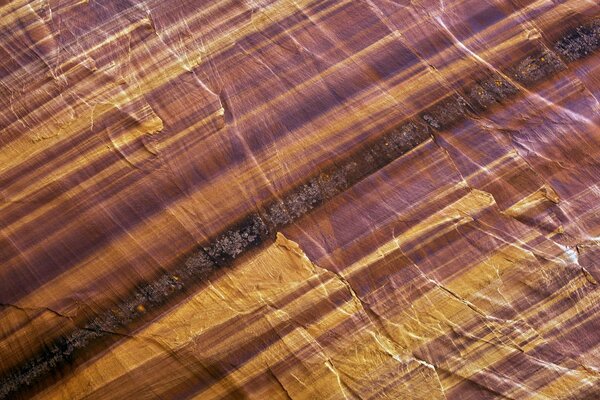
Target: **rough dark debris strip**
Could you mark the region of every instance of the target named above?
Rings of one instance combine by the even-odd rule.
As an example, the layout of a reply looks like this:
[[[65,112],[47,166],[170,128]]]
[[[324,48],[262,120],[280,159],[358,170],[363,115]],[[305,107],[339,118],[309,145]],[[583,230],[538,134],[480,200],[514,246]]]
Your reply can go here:
[[[429,108],[426,112],[422,113],[421,118],[430,126],[436,130],[445,130],[450,128],[459,121],[463,119],[467,111],[468,105],[465,99],[459,95],[453,95],[438,102]]]
[[[515,95],[519,90],[510,82],[502,76],[498,74],[493,74],[488,78],[481,81],[473,86],[467,93],[467,98],[470,105],[474,107],[477,111],[483,111],[496,104],[501,104],[506,99]]]
[[[596,51],[600,45],[600,21],[596,21],[588,25],[578,27],[557,42],[553,49],[565,59],[570,62],[580,59]]]
[[[209,245],[204,247],[203,250],[210,259],[218,265],[222,266],[234,259],[244,251],[261,243],[270,231],[262,219],[256,214],[251,214],[240,223],[219,236]]]
[[[240,255],[273,237],[278,229],[292,223],[312,210],[412,149],[431,138],[431,131],[448,129],[465,118],[469,113],[482,111],[495,104],[505,101],[518,93],[517,87],[498,74],[491,73],[490,77],[465,90],[465,95],[452,95],[430,107],[416,118],[406,121],[366,144],[345,159],[340,160],[318,172],[293,190],[266,204],[217,236],[214,240],[199,247],[184,259],[178,268],[162,275],[155,280],[144,284],[124,302],[104,312],[86,324],[76,328],[68,335],[59,338],[50,343],[37,355],[4,376],[0,382],[0,399],[26,387],[56,368],[69,363],[76,351],[110,335],[126,335],[118,332],[145,314],[154,311],[171,299],[174,294],[205,280],[220,268],[229,264]],[[509,73],[515,80],[526,86],[537,83],[567,67],[561,59],[569,62],[582,58],[597,50],[600,45],[600,22],[596,21],[591,25],[578,27],[567,34],[555,44],[554,51],[545,50],[534,56],[529,56],[517,63]]]
[[[567,68],[565,64],[556,53],[548,49],[545,49],[537,54],[529,56],[519,62],[511,72],[514,78],[520,83],[527,86],[537,83],[547,77]]]

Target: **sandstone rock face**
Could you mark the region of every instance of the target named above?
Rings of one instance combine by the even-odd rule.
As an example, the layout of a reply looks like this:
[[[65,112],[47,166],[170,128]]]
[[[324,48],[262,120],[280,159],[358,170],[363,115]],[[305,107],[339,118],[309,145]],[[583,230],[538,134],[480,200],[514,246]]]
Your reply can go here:
[[[600,3],[582,0],[375,0],[353,1],[253,0],[83,0],[0,1],[0,398],[77,399],[498,399],[600,399]]]

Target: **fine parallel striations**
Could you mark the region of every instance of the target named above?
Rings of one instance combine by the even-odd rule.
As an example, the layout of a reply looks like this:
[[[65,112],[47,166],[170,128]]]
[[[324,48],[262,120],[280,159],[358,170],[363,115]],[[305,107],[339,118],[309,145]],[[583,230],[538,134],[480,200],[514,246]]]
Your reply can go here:
[[[0,397],[79,398],[149,397],[266,398],[455,398],[508,397],[593,398],[598,395],[597,270],[593,264],[598,231],[596,190],[599,157],[597,54],[600,39],[597,5],[580,2],[518,2],[394,5],[383,2],[226,4],[185,2],[175,5],[153,1],[131,4],[13,2],[2,6],[5,59],[0,70],[5,106],[1,116],[2,137],[0,267]]]

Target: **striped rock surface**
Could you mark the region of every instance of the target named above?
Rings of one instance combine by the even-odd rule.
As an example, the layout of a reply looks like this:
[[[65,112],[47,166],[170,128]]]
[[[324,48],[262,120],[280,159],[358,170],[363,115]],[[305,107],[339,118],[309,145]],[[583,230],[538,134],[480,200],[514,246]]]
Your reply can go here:
[[[3,0],[0,7],[0,398],[79,399],[281,399],[595,399],[600,397],[600,6],[596,0],[340,0],[318,1],[290,0]]]

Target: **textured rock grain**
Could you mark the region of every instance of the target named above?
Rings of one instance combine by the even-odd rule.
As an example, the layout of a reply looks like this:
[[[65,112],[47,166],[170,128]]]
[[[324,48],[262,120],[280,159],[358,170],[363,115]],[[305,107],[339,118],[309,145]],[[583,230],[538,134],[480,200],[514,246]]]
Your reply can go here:
[[[111,398],[478,399],[487,398],[600,399],[600,191],[600,6],[592,1],[567,0],[361,1],[95,1],[15,0],[0,5],[0,398],[107,399]]]

